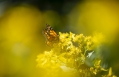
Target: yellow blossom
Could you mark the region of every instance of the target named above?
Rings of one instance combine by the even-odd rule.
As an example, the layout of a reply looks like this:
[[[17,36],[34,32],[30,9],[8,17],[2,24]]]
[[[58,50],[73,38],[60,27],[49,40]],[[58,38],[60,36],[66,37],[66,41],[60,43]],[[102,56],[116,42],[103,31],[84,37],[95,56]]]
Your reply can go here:
[[[59,32],[59,42],[53,44],[53,45],[50,51],[46,51],[42,54],[39,54],[37,58],[38,66],[38,67],[42,68],[46,70],[46,74],[45,77],[48,76],[56,77],[57,75],[58,77],[61,76],[72,77],[72,76],[79,77],[77,76],[85,77],[89,76],[91,77],[92,75],[94,76],[100,71],[106,70],[105,69],[101,67],[101,59],[95,59],[95,62],[93,63],[93,67],[87,65],[87,68],[85,68],[86,66],[84,68],[80,66],[82,66],[85,65],[87,57],[86,53],[88,53],[88,51],[96,52],[93,50],[100,45],[102,43],[101,40],[98,39],[97,41],[96,36],[95,37],[87,36],[82,35],[84,34],[79,34],[77,35],[71,32],[69,33],[63,33]],[[71,74],[73,75],[70,76],[71,71],[72,72],[76,72]],[[67,76],[66,75],[66,74],[70,74]],[[99,41],[101,42],[98,42]]]

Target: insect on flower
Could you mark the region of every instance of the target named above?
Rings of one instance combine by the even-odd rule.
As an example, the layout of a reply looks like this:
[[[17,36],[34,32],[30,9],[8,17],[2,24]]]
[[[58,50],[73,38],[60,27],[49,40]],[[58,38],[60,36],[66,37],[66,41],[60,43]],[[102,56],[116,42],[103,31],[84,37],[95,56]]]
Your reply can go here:
[[[53,46],[53,44],[58,42],[59,40],[59,36],[53,29],[49,24],[46,24],[46,29],[43,30],[43,35],[45,36],[46,40],[46,44],[49,46]]]

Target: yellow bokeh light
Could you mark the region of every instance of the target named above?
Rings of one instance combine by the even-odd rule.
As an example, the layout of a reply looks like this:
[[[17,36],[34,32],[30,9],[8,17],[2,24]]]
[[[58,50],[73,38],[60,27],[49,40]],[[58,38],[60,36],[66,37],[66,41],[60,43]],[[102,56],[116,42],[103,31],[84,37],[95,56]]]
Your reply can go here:
[[[106,1],[84,1],[84,2],[76,7],[69,15],[70,20],[69,24],[70,22],[71,26],[72,24],[74,28],[78,28],[76,30],[81,33],[88,34],[88,35],[92,34],[96,32],[97,34],[97,32],[102,33],[105,35],[106,35],[107,38],[109,38],[109,42],[113,42],[116,36],[119,29],[118,24],[119,26],[119,21],[118,23],[119,17],[119,10],[118,10],[119,8],[118,3],[117,3],[113,1],[108,1],[110,2]]]

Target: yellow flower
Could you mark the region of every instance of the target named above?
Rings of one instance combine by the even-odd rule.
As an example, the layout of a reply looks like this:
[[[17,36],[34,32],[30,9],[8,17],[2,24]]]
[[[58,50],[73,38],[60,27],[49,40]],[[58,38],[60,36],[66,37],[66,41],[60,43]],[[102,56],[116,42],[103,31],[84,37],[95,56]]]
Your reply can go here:
[[[88,71],[88,69],[81,69],[80,65],[81,65],[85,64],[87,56],[86,53],[87,52],[92,50],[94,52],[95,52],[94,49],[100,45],[101,43],[101,41],[97,43],[97,40],[95,43],[96,37],[92,38],[94,37],[89,36],[85,36],[82,34],[77,35],[71,32],[69,33],[63,33],[59,32],[59,41],[58,43],[54,43],[53,46],[50,51],[46,51],[42,54],[39,54],[37,58],[38,66],[38,67],[42,68],[48,71],[46,73],[50,76],[52,76],[52,74],[56,74],[54,76],[55,77],[57,73],[58,74],[60,74],[59,77],[62,73],[64,77],[64,74],[65,76],[64,71],[65,71],[70,68],[70,70],[66,72],[69,73],[67,74],[71,73],[71,70],[73,70],[73,72],[76,72],[71,76],[80,75],[78,74],[83,75],[86,76],[84,77],[91,76],[91,72],[95,75],[100,71],[102,67],[100,66],[101,62],[101,59],[97,59],[99,60],[97,61],[93,64],[94,66],[95,67],[91,67]],[[57,70],[59,72],[53,73],[53,72]],[[49,70],[46,69],[51,69]],[[65,70],[64,69],[65,66]],[[94,69],[91,69],[92,68]]]

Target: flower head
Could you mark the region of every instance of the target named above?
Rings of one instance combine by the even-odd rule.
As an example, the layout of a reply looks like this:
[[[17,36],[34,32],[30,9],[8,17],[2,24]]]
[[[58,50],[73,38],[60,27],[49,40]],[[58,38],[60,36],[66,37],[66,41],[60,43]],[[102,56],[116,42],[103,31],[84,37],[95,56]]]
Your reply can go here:
[[[86,54],[87,53],[90,51],[95,52],[94,50],[97,46],[101,44],[101,41],[97,43],[96,38],[97,37],[85,36],[82,34],[77,35],[71,32],[69,33],[63,33],[59,32],[59,40],[60,41],[51,43],[53,44],[51,49],[50,51],[46,51],[42,54],[39,54],[37,59],[38,65],[38,67],[46,69],[50,69],[51,70],[46,71],[51,73],[51,71],[57,70],[58,72],[54,74],[56,74],[63,73],[64,76],[64,73],[63,71],[67,69],[73,70],[74,73],[75,71],[75,75],[80,75],[78,74],[85,76],[85,77],[90,76],[91,76],[93,72],[93,76],[94,75],[96,75],[102,68],[100,64],[101,64],[101,59],[98,59],[93,65],[93,67],[91,67],[85,64],[86,63],[86,59],[88,58]],[[82,67],[84,66],[85,68]]]

